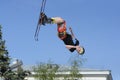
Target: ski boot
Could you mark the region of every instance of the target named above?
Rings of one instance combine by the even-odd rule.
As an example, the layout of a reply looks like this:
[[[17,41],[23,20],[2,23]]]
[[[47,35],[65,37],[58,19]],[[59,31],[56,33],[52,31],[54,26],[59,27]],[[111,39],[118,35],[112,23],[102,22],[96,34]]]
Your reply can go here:
[[[47,17],[45,14],[45,13],[42,12],[40,15],[41,17],[39,20],[39,24],[41,24],[45,26],[45,24],[52,24],[53,22],[53,20],[52,19]]]
[[[40,13],[40,18],[38,24],[45,25],[45,24],[47,21],[47,15],[46,17],[45,13],[41,12],[43,13]]]

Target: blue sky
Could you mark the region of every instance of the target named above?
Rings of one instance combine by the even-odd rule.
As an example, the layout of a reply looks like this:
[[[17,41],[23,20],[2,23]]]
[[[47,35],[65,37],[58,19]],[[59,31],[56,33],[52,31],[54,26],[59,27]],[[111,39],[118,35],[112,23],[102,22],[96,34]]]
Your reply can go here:
[[[68,28],[70,26],[72,27],[76,37],[80,40],[80,44],[85,47],[86,51],[85,55],[79,57],[84,58],[88,60],[83,64],[84,67],[91,68],[103,69],[107,69],[112,71],[113,79],[115,80],[119,80],[120,78],[120,62],[119,64],[120,58],[120,35],[119,37],[120,31],[120,4],[119,6],[120,1],[118,0],[47,0],[45,12],[49,17],[53,17],[57,16],[61,17],[66,20]],[[49,60],[51,60],[55,63],[60,64],[68,64],[70,57],[77,55],[77,52],[71,53],[66,49],[63,43],[57,36],[57,28],[55,24],[54,25],[50,25],[42,26],[39,35],[39,40],[37,43],[34,39],[34,35],[39,16],[40,9],[41,3],[42,0],[0,0],[0,24],[2,25],[3,37],[6,41],[6,48],[9,52],[9,55],[13,58],[17,58],[22,60],[24,64],[30,65],[31,64],[36,64],[36,62],[45,62]]]

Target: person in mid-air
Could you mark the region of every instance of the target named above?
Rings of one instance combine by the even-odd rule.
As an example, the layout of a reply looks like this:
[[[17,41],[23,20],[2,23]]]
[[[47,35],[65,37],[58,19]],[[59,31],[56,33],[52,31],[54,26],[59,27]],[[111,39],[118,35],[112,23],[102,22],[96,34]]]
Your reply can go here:
[[[57,24],[58,37],[63,41],[67,49],[69,49],[70,52],[74,52],[76,50],[79,54],[83,55],[81,54],[84,54],[85,50],[83,47],[79,46],[79,42],[77,38],[76,39],[72,31],[72,28],[69,28],[69,29],[71,33],[70,35],[67,31],[66,33],[67,28],[66,30],[66,24],[65,20],[60,17],[57,17],[49,18],[43,13],[41,13],[41,19],[39,19],[39,24],[45,25],[46,24]]]

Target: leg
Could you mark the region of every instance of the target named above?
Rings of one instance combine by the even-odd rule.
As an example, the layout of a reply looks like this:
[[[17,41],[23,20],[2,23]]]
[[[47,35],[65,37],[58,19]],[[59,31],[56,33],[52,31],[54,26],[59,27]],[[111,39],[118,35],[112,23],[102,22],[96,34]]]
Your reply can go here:
[[[39,20],[39,24],[45,25],[46,24],[61,24],[65,22],[61,17],[51,17],[53,18],[48,17],[43,13],[42,12],[41,17]]]
[[[54,18],[50,18],[52,19],[54,24],[60,24],[66,22],[60,17],[52,17]]]

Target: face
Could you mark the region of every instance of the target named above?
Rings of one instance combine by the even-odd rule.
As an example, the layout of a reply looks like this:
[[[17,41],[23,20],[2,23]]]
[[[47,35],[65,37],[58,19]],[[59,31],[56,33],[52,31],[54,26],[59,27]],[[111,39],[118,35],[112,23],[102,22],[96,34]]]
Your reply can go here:
[[[80,46],[77,46],[76,49],[77,52],[79,53],[81,49]]]

